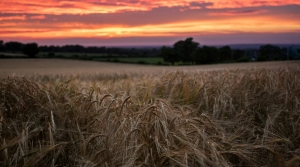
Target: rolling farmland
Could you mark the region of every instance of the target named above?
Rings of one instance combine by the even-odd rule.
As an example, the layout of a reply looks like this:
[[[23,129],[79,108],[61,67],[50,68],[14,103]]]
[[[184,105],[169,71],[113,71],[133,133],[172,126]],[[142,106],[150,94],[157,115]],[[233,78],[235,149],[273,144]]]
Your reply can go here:
[[[295,167],[300,165],[300,70],[299,61],[227,64],[195,66],[149,66],[68,60],[42,59],[34,59],[28,60],[17,59],[13,60],[0,60],[0,166],[161,166],[274,166]]]

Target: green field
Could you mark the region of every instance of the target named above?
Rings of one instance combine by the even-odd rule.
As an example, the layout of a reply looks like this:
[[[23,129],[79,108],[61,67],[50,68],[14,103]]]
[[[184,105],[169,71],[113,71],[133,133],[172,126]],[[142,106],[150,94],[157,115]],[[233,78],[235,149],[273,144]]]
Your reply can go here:
[[[104,61],[121,62],[127,63],[144,64],[160,64],[164,63],[163,58],[161,57],[129,57],[131,58],[127,57],[123,57],[125,58],[99,58],[94,60],[100,61]]]
[[[138,64],[145,64],[160,65],[164,64],[165,65],[169,65],[169,63],[164,62],[162,57],[127,57],[123,55],[113,54],[106,54],[86,53],[71,53],[59,52],[55,52],[54,55],[50,56],[46,52],[42,52],[37,55],[37,57],[42,58],[55,58],[70,59],[89,60],[94,61],[113,62],[129,63]],[[26,57],[24,54],[20,53],[1,52],[0,55],[5,55],[9,58],[10,56],[15,58],[22,57]]]
[[[2,55],[14,57],[25,57],[25,55],[23,53],[19,52],[0,52],[0,55]]]
[[[113,57],[117,56],[121,56],[120,55],[114,54],[107,54],[91,53],[79,53],[73,52],[75,53],[69,52],[54,52],[54,54],[53,58],[58,57],[65,57],[69,58],[76,57],[74,58],[79,57],[100,57],[107,56],[109,55]],[[21,52],[0,52],[0,55],[15,56],[26,56]],[[37,57],[48,57],[49,52],[39,52],[37,55]]]
[[[121,55],[113,54],[108,54],[92,53],[79,53],[73,52],[75,53],[69,52],[54,52],[55,57],[59,56],[60,57],[81,57],[85,56],[90,57],[101,57],[110,55],[114,57],[115,56],[119,56]],[[38,54],[38,56],[45,57],[47,57],[49,53],[47,52],[42,52]]]

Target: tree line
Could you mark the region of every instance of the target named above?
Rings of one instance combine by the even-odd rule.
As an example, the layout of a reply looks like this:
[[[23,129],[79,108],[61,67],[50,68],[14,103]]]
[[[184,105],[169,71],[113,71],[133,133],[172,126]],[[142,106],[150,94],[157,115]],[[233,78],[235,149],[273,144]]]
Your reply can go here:
[[[170,62],[173,66],[177,62],[181,62],[185,64],[208,64],[224,62],[232,62],[237,61],[242,62],[253,60],[259,61],[278,60],[284,60],[288,59],[287,56],[287,48],[282,49],[277,46],[268,44],[260,46],[260,47],[257,51],[253,51],[250,53],[244,50],[238,49],[233,49],[229,46],[224,46],[219,48],[212,46],[206,46],[200,47],[198,42],[193,41],[193,38],[186,38],[188,39],[178,41],[178,42],[174,43],[172,47],[167,47],[165,46],[161,48],[160,52],[160,56],[163,57],[165,62]]]
[[[39,51],[38,46],[36,43],[33,43],[23,44],[19,42],[10,42],[4,43],[1,39],[0,42],[0,53],[1,51],[3,52],[7,51],[16,52],[20,52],[20,51],[24,54],[30,57],[34,57],[37,55]]]
[[[24,44],[20,42],[12,41],[4,43],[1,39],[0,42],[0,52],[21,52],[26,55],[30,57],[35,57],[39,52],[48,53],[48,55],[53,55],[56,53],[91,53],[102,54],[113,55],[113,54],[126,56],[129,57],[142,57],[155,56],[159,53],[159,49],[153,47],[143,48],[133,48],[115,47],[111,47],[99,46],[101,47],[93,46],[87,46],[87,47],[79,45],[72,45],[56,46],[52,45],[48,46],[40,46],[39,47],[37,43],[32,43]]]
[[[262,45],[257,51],[253,51],[237,49],[233,49],[229,46],[223,46],[218,48],[213,46],[205,46],[200,47],[200,44],[196,42],[191,37],[184,40],[180,40],[175,43],[171,46],[164,46],[159,49],[154,47],[150,48],[132,48],[110,47],[101,47],[91,46],[87,47],[79,45],[49,46],[40,46],[36,43],[29,43],[25,44],[18,42],[12,41],[4,43],[1,39],[0,42],[0,52],[21,52],[29,57],[34,58],[39,52],[48,53],[48,57],[54,57],[55,53],[61,53],[65,52],[70,53],[92,53],[110,55],[115,54],[124,57],[154,57],[156,56],[163,57],[164,62],[168,62],[173,65],[178,62],[185,64],[208,64],[224,62],[243,62],[253,60],[259,61],[276,60],[281,60],[292,59],[296,57],[288,57],[288,48],[281,48],[277,46],[273,45]]]

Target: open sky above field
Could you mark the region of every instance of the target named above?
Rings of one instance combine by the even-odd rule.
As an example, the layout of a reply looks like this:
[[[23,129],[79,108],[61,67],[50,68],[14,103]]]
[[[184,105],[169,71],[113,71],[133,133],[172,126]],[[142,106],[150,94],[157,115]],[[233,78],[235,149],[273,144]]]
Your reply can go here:
[[[179,40],[188,37],[192,37],[201,44],[212,44],[216,45],[223,44],[272,43],[276,44],[281,43],[291,44],[300,43],[300,0],[237,0],[233,1],[221,0],[162,0],[158,1],[148,0],[33,0],[1,0],[0,5],[0,40],[8,41],[37,42],[41,45],[59,45],[70,44],[93,45],[103,45],[107,46],[118,45],[170,45]]]

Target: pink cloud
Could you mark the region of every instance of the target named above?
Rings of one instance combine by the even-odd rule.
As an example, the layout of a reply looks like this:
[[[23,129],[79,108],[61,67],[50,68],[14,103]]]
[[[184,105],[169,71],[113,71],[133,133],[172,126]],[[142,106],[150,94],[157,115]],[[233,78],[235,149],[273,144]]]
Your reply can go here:
[[[34,19],[45,19],[46,18],[45,15],[35,15],[37,16],[32,16],[29,18]]]
[[[264,13],[268,11],[266,10],[227,10],[229,11],[221,12],[210,13],[207,15],[214,16],[230,16],[245,15],[254,15]]]
[[[100,1],[94,0],[77,0],[73,1],[69,0],[64,1],[54,0],[46,0],[48,1],[40,0],[31,1],[17,0],[3,0],[0,4],[0,11],[3,13],[15,13],[42,14],[54,14],[58,15],[65,14],[82,14],[105,13],[114,13],[130,11],[147,11],[151,10],[155,8],[164,7],[180,7],[190,9],[200,9],[204,7],[209,8],[219,9],[224,8],[239,8],[248,7],[271,6],[296,5],[300,5],[300,0],[287,0],[283,1],[275,0],[263,0],[259,1],[253,0],[237,0],[233,1],[223,0],[204,0],[200,1],[196,0],[171,0],[173,1],[165,0],[156,1],[150,0],[104,0]]]
[[[26,20],[26,15],[19,15],[15,16],[0,16],[0,21],[9,20]]]
[[[1,38],[34,38],[38,39],[57,38],[93,38],[98,37],[115,39],[136,37],[137,38],[148,38],[157,36],[164,37],[189,36],[220,34],[245,33],[268,33],[299,32],[300,28],[299,17],[296,16],[299,6],[295,5],[276,7],[268,7],[292,4],[300,4],[300,2],[288,0],[284,1],[276,1],[266,0],[262,1],[246,0],[224,1],[226,0],[203,0],[199,1],[193,0],[173,0],[169,1],[165,0],[158,1],[142,0],[125,0],[121,1],[113,0],[63,0],[65,1],[53,0],[44,1],[40,0],[31,1],[21,0],[1,0],[0,7],[0,28]]]

